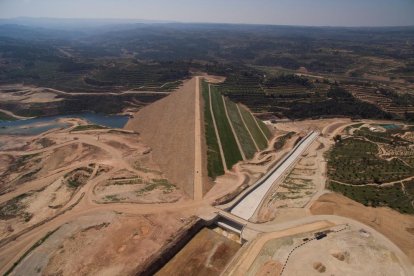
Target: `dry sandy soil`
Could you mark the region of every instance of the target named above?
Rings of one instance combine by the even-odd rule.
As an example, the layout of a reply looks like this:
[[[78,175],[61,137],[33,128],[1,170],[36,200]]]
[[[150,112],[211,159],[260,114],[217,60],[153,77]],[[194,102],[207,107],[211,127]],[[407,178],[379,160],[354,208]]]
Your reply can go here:
[[[375,208],[367,207],[341,195],[333,193],[322,195],[310,208],[312,214],[318,215],[321,214],[332,214],[351,218],[368,225],[375,229],[387,237],[405,252],[412,262],[414,262],[414,216],[406,215],[401,214],[388,208]]]
[[[241,246],[237,243],[205,227],[165,266],[156,274],[160,276],[177,275],[187,276],[188,275],[219,275],[224,269],[228,261],[229,261]]]
[[[182,198],[182,193],[166,179],[162,178],[160,173],[156,171],[146,171],[139,175],[133,172],[126,170],[121,170],[114,173],[111,178],[103,180],[95,186],[94,192],[97,197],[96,201],[100,203],[117,202],[142,203],[159,203],[176,202]]]
[[[312,144],[307,153],[304,154],[286,177],[280,181],[280,185],[273,187],[269,192],[258,212],[257,217],[257,221],[264,222],[273,220],[277,217],[282,217],[289,213],[304,213],[299,211],[301,209],[303,210],[318,191],[322,191],[325,187],[325,167],[323,154],[326,152],[327,148],[326,143],[329,143],[321,136],[316,142]]]
[[[181,227],[190,222],[181,220],[179,213],[169,213],[141,216],[122,214],[117,214],[113,212],[99,212],[92,215],[82,217],[62,226],[55,232],[38,248],[32,251],[21,264],[16,267],[15,275],[26,275],[40,273],[44,275],[132,275],[140,271],[140,265],[146,262],[150,256],[158,251]]]
[[[358,227],[345,224],[334,225],[326,221],[321,221],[283,231],[263,234],[249,244],[243,246],[244,253],[235,261],[230,266],[224,275],[319,275],[325,273],[329,275],[406,275],[405,264],[401,263],[393,249],[389,249],[388,245],[369,232]],[[314,237],[318,232],[324,232],[327,236],[319,240]]]
[[[360,233],[358,229],[348,229],[337,233],[329,233],[326,238],[319,240],[314,240],[298,248],[291,254],[283,272],[284,275],[319,275],[325,273],[329,275],[358,275],[362,276],[367,275],[403,275],[404,271],[395,254],[384,246],[377,240],[368,233],[364,232]],[[277,255],[282,255],[284,250],[289,251],[293,246],[302,244],[304,237],[296,237],[292,239],[292,244],[285,249],[281,248],[277,251]],[[311,234],[307,238],[313,238]],[[287,243],[290,241],[283,241]]]
[[[26,103],[44,103],[57,101],[61,101],[63,99],[57,97],[58,95],[54,93],[43,90],[45,89],[21,85],[4,85],[0,87],[0,91],[5,93],[0,93],[0,101],[5,102],[17,102],[25,104]]]
[[[286,153],[293,147],[300,137],[302,137],[312,130],[316,130],[320,131],[321,135],[300,158],[294,166],[280,179],[275,183],[266,196],[254,216],[254,220],[260,223],[271,221],[281,222],[303,217],[307,215],[306,211],[311,201],[324,192],[326,180],[326,164],[324,154],[333,144],[332,137],[339,131],[352,122],[348,119],[329,119],[311,120],[280,123],[273,125],[279,135],[274,138],[275,140],[287,133],[295,133],[276,154]],[[280,160],[280,157],[275,159]]]
[[[176,187],[167,181],[152,160],[152,154],[147,146],[141,143],[139,135],[131,133],[114,132],[110,130],[70,132],[66,130],[59,130],[33,138],[26,138],[25,147],[18,151],[6,151],[0,152],[2,178],[0,190],[3,194],[0,198],[0,237],[6,237],[18,232],[24,228],[38,223],[59,213],[62,209],[67,208],[69,201],[89,182],[93,182],[93,196],[95,201],[103,203],[114,202],[154,203],[175,202],[181,199],[183,195]],[[44,142],[39,146],[39,140]]]
[[[31,246],[47,234],[57,229],[34,253],[21,260],[15,269],[17,274],[26,275],[40,271],[46,275],[88,275],[96,273],[100,275],[120,275],[131,274],[160,248],[168,243],[173,236],[177,234],[197,207],[189,208],[192,212],[183,214],[180,210],[189,204],[182,192],[166,180],[158,165],[154,162],[150,148],[144,144],[139,134],[120,130],[102,130],[72,131],[68,129],[55,129],[34,137],[1,136],[8,141],[0,146],[0,171],[1,175],[0,214],[0,264],[2,274],[10,267],[10,263],[19,262],[19,257],[29,250]],[[178,204],[176,209],[166,206],[158,206],[153,203],[163,203]],[[74,120],[75,125],[85,122]],[[119,201],[129,202],[131,206],[124,204]],[[88,248],[83,245],[92,244]]]
[[[259,236],[255,239],[249,243],[244,244],[244,245],[240,251],[240,253],[230,264],[226,270],[223,275],[243,275],[251,269],[254,265],[267,242],[272,240],[307,232],[320,230],[325,228],[335,226],[331,223],[326,221],[319,221],[316,222],[291,228],[287,230],[277,231],[270,233],[265,233]],[[276,269],[281,268],[281,262],[279,263],[275,263],[271,266]],[[277,250],[278,247],[273,247],[272,245],[272,250]],[[273,272],[277,275],[278,270]]]

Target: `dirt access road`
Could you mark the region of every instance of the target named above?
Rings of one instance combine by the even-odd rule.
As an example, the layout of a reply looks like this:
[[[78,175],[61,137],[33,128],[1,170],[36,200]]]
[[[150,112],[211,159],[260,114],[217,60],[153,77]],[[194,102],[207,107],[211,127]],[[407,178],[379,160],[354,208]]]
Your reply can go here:
[[[195,150],[194,155],[195,153],[194,176],[194,194],[193,198],[196,200],[201,200],[203,196],[203,172],[202,151],[203,147],[202,146],[202,122],[201,117],[202,119],[201,112],[202,112],[201,107],[200,101],[201,97],[200,92],[200,78],[196,76],[195,99],[195,121],[194,119],[195,125]]]

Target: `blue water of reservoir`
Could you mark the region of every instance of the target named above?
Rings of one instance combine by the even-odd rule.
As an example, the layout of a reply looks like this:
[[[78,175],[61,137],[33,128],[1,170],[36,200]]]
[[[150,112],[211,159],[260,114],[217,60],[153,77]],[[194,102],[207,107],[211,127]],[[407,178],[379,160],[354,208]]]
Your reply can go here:
[[[58,122],[58,119],[63,118],[77,118],[84,119],[93,124],[105,126],[111,128],[123,128],[127,122],[130,116],[122,115],[110,115],[90,113],[80,113],[82,114],[61,115],[45,117],[42,117],[24,120],[8,121],[0,121],[0,134],[19,135],[36,135],[54,128],[62,128],[71,126],[68,123]]]
[[[402,128],[398,125],[394,124],[382,124],[379,126],[381,126],[386,129],[389,130],[393,130]]]

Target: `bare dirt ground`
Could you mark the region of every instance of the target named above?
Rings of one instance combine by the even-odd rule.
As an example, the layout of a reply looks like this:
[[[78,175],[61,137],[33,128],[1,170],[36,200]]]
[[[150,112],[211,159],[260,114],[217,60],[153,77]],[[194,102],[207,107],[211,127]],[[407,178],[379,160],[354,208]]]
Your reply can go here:
[[[112,212],[99,212],[93,215],[82,217],[62,226],[45,241],[41,248],[33,250],[23,263],[16,267],[15,272],[22,275],[35,274],[41,271],[45,275],[130,275],[139,272],[139,264],[143,263],[153,254],[165,244],[170,236],[174,234],[187,223],[180,219],[180,214],[167,212],[163,214],[142,216],[123,214],[116,214]],[[163,225],[167,227],[160,228],[159,225]]]
[[[9,102],[32,103],[45,103],[50,102],[61,101],[61,98],[57,98],[57,94],[50,92],[44,90],[44,89],[21,85],[8,85],[4,86],[0,86],[0,91],[4,93],[0,93],[0,102]]]
[[[282,134],[292,131],[296,133],[278,150],[274,149],[278,135],[271,140],[267,150],[260,152],[250,161],[238,163],[234,170],[217,179],[215,185],[202,199],[190,200],[184,193],[193,194],[195,144],[194,93],[195,79],[189,81],[178,91],[154,104],[154,109],[145,108],[129,123],[134,127],[143,129],[137,132],[117,130],[93,130],[89,131],[53,130],[35,137],[16,138],[6,135],[8,141],[0,143],[0,172],[2,176],[0,200],[0,273],[5,273],[9,268],[14,268],[12,273],[20,275],[130,275],[139,274],[143,266],[158,256],[165,246],[171,243],[179,233],[185,233],[184,228],[194,222],[194,216],[206,213],[211,216],[219,210],[210,205],[227,200],[252,184],[292,148],[299,135],[310,129],[319,129],[328,140],[351,122],[345,119],[296,122],[276,125],[278,133]],[[322,154],[326,147],[315,146],[298,164],[292,172],[294,189],[306,179],[315,184],[296,191],[301,198],[290,198],[285,202],[291,210],[302,209],[300,213],[278,213],[272,222],[256,226],[269,232],[258,237],[248,249],[235,254],[240,246],[229,238],[214,232],[196,239],[186,256],[170,263],[164,269],[179,269],[185,275],[198,273],[214,274],[223,271],[234,254],[238,256],[232,271],[239,275],[248,271],[265,244],[271,240],[334,226],[328,221],[318,221],[277,231],[280,222],[311,218],[308,209],[322,192],[318,187],[323,184],[323,170],[319,167]],[[363,242],[340,244],[341,236],[329,242],[324,249],[328,250],[330,255],[318,251],[318,261],[309,260],[311,273],[322,270],[339,271],[349,267],[353,271],[355,263],[349,265],[341,263],[334,266],[320,259],[334,258],[332,262],[346,260],[348,251],[355,258],[362,259],[359,254],[347,249],[347,245],[367,247]],[[284,262],[269,260],[257,272],[263,274],[289,268]],[[378,261],[376,248],[366,252],[374,263],[382,261],[387,264],[390,255],[386,249],[379,251],[385,258]],[[398,261],[385,269],[398,273]],[[406,224],[406,233],[413,233],[414,225]],[[406,242],[406,249],[414,247],[405,237],[400,243]],[[331,252],[331,248],[343,245],[345,249]],[[291,192],[292,186],[285,186],[285,190],[276,192]],[[192,258],[193,267],[186,266],[188,258]],[[73,125],[85,123],[74,119]],[[375,241],[369,244],[375,247],[379,244]],[[174,183],[172,176],[180,181]],[[145,127],[151,128],[147,134]]]
[[[288,230],[276,231],[272,233],[267,233],[260,236],[252,242],[250,244],[246,244],[242,249],[243,251],[241,255],[235,260],[231,264],[228,268],[224,273],[224,275],[241,275],[245,274],[256,260],[258,255],[262,250],[263,246],[270,240],[293,235],[300,233],[304,233],[311,231],[316,231],[328,227],[333,226],[333,224],[325,221],[321,221],[292,228]],[[275,274],[278,275],[277,270]]]
[[[155,275],[161,276],[166,275],[219,275],[224,269],[228,261],[230,260],[240,247],[240,244],[230,240],[219,234],[205,227],[165,266]]]
[[[135,173],[125,170],[121,170],[114,173],[111,177],[100,182],[95,186],[94,193],[97,196],[96,201],[100,203],[118,202],[141,203],[158,203],[177,202],[182,198],[182,194],[175,186],[168,182],[168,180],[160,177],[160,173],[156,171],[148,171],[139,175]]]
[[[134,275],[133,269],[154,257],[157,250],[168,243],[172,236],[176,235],[189,218],[205,203],[201,202],[189,202],[180,189],[169,183],[154,160],[150,148],[144,144],[139,134],[120,130],[104,130],[74,131],[70,129],[52,130],[34,137],[14,138],[14,136],[1,136],[9,141],[1,145],[0,158],[1,188],[3,192],[0,196],[0,265],[2,274],[16,261],[23,271],[40,271],[47,275],[63,273],[65,275],[98,273],[115,258],[118,263],[103,273],[124,275],[125,270]],[[87,230],[75,232],[67,239],[61,240],[59,254],[48,255],[48,259],[30,259],[31,254],[19,261],[20,257],[35,243],[52,231],[85,216],[99,217],[99,212],[109,212],[118,216],[122,214],[128,215],[128,219],[120,219],[108,226],[95,226]],[[153,234],[141,238],[135,237],[139,243],[133,251],[119,247],[107,256],[101,252],[110,252],[106,247],[108,243],[115,242],[125,236],[119,230],[144,218],[149,221]],[[127,234],[123,242],[128,249],[131,235]],[[39,246],[40,252],[51,252],[48,247]],[[93,241],[94,246],[84,247],[89,241]],[[84,123],[74,119],[75,124]],[[79,267],[70,264],[79,263]],[[44,260],[49,260],[46,267]],[[153,213],[158,214],[151,219]]]
[[[330,275],[412,275],[412,266],[400,250],[373,229],[369,227],[351,220],[344,224],[344,218],[331,216],[320,216],[320,218],[312,218],[297,220],[302,222],[296,226],[292,225],[284,230],[274,231],[260,234],[253,240],[245,244],[223,275],[281,275],[317,275],[326,272]]]
[[[197,72],[197,75],[202,77],[203,78],[207,81],[211,83],[220,83],[224,82],[226,78],[222,76],[212,75],[202,72]]]
[[[141,133],[143,141],[152,148],[154,160],[159,164],[161,169],[170,181],[182,189],[185,193],[191,197],[194,195],[193,183],[194,179],[195,149],[195,95],[196,79],[194,78],[185,82],[181,88],[167,97],[156,102],[140,110],[126,125],[126,129],[133,130]]]
[[[316,193],[325,189],[325,177],[326,171],[323,154],[327,151],[327,147],[324,143],[330,143],[321,137],[309,147],[309,152],[302,156],[291,172],[282,180],[280,185],[271,189],[270,192],[260,208],[257,217],[257,221],[264,222],[273,220],[277,217],[282,217],[286,214],[295,212],[302,215],[299,210],[304,210],[304,209]]]
[[[255,214],[255,220],[261,223],[269,221],[277,221],[281,222],[306,216],[308,207],[312,200],[318,197],[324,192],[326,180],[326,164],[324,154],[333,144],[332,138],[335,132],[351,123],[350,119],[325,119],[323,120],[311,120],[281,123],[274,125],[277,133],[283,133],[276,137],[277,139],[287,133],[297,133],[286,141],[284,147],[281,151],[292,148],[297,140],[304,136],[307,131],[316,130],[320,131],[321,135],[317,140],[288,172],[274,184],[259,208]]]
[[[314,240],[304,243],[304,239],[314,239],[314,232],[268,241],[260,252],[258,257],[248,271],[247,275],[257,275],[255,271],[263,271],[265,267],[265,262],[282,263],[283,275],[318,275],[326,273],[330,275],[341,275],[345,274],[354,275],[400,275],[404,274],[404,270],[394,253],[382,245],[381,242],[372,237],[368,232],[359,232],[359,229],[353,229],[343,225],[330,228],[328,231],[334,231],[343,230],[339,232],[329,232],[326,238],[319,240]]]
[[[175,186],[168,182],[154,164],[147,146],[143,145],[137,135],[132,133],[115,133],[110,130],[96,131],[69,132],[65,130],[60,130],[27,140],[25,147],[22,151],[4,151],[0,154],[2,162],[2,181],[1,190],[3,194],[0,198],[0,238],[8,237],[58,214],[67,207],[72,198],[80,193],[90,181],[94,184],[91,190],[96,202],[105,203],[118,202],[153,203],[176,202],[183,198],[182,194]],[[41,140],[43,145],[38,146]]]
[[[312,214],[318,215],[321,214],[332,214],[351,218],[368,225],[375,229],[387,237],[403,250],[411,260],[414,263],[414,217],[409,215],[404,215],[392,210],[388,208],[375,208],[367,207],[350,199],[338,194],[332,193],[321,196],[310,208]]]

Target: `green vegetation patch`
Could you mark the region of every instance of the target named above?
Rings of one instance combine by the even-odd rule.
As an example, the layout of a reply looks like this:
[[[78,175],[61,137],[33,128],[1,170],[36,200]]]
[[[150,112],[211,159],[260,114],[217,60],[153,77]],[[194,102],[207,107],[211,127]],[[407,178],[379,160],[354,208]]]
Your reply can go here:
[[[334,181],[330,181],[329,185],[330,189],[334,191],[342,194],[350,198],[367,206],[378,207],[387,206],[398,211],[402,213],[414,214],[414,209],[413,205],[414,197],[412,194],[406,193],[402,190],[401,184],[396,184],[392,186],[383,187],[369,186],[353,186],[345,185],[338,183]]]
[[[205,135],[207,147],[207,164],[208,176],[214,180],[216,177],[224,174],[224,169],[222,159],[216,134],[213,122],[212,114],[211,112],[209,103],[210,99],[209,94],[208,83],[202,80],[201,86],[202,93],[204,101],[204,117]]]
[[[109,180],[107,186],[110,185],[115,185],[119,186],[126,185],[134,185],[143,184],[144,182],[142,178],[141,177],[138,177],[134,178],[125,179],[115,180]]]
[[[29,172],[20,177],[19,181],[27,181],[34,178],[32,177],[37,174],[42,168],[40,167],[41,168],[37,168],[32,171]]]
[[[157,64],[155,63],[149,64],[133,62],[135,63],[118,63],[114,66],[105,68],[101,68],[89,76],[85,78],[85,83],[92,86],[104,87],[113,86],[123,86],[138,89],[161,91],[171,91],[177,88],[181,83],[180,79],[186,79],[189,75],[188,67],[185,63],[177,62],[161,63]]]
[[[121,199],[116,195],[108,195],[103,198],[107,201],[115,202],[119,202]]]
[[[42,138],[35,142],[40,145],[44,148],[46,148],[52,146],[56,144],[57,143],[52,140],[48,138],[42,137],[44,138]]]
[[[22,169],[22,168],[28,164],[28,162],[37,157],[39,157],[39,154],[29,154],[27,155],[22,155],[16,158],[9,168],[9,172],[17,172]],[[36,160],[33,162],[37,162],[37,160]],[[39,161],[40,161],[40,157],[38,160]]]
[[[169,193],[173,191],[176,187],[176,186],[172,184],[166,179],[152,179],[152,182],[147,183],[147,184],[144,188],[137,191],[137,195],[142,195],[144,194],[155,190],[158,189],[162,190],[165,193]]]
[[[70,131],[78,131],[95,130],[104,129],[108,129],[107,127],[99,125],[80,125],[75,127]]]
[[[211,94],[212,106],[217,127],[222,147],[225,157],[226,165],[228,169],[231,169],[233,165],[242,159],[236,140],[231,129],[231,127],[226,115],[222,95],[215,86],[211,86]]]
[[[253,158],[254,155],[257,150],[255,145],[252,139],[241,118],[237,105],[233,102],[225,98],[225,102],[227,107],[228,114],[234,128],[237,136],[241,145],[242,149],[245,154],[245,156],[249,159]]]
[[[78,172],[84,172],[90,174],[94,171],[93,170],[91,167],[80,167],[78,168],[77,168],[65,174],[64,177],[66,178],[73,175],[74,174]]]
[[[240,111],[242,115],[243,119],[247,126],[254,139],[260,150],[263,150],[267,148],[267,140],[260,129],[259,128],[255,118],[249,111],[244,108],[239,106]]]
[[[17,119],[5,113],[0,111],[0,121],[14,121]]]
[[[65,174],[64,177],[66,178],[67,186],[72,189],[76,189],[79,187],[84,185],[87,181],[92,173],[93,173],[93,169],[90,167],[80,167],[70,172]]]
[[[72,189],[76,189],[83,184],[76,179],[69,179],[68,182],[68,187]]]
[[[378,157],[378,147],[375,143],[355,138],[350,138],[338,142],[330,152],[328,160],[328,174],[331,179],[351,184],[383,183],[400,180],[409,177],[414,173],[414,169],[408,166],[399,159],[393,159],[389,161],[382,159]]]
[[[3,220],[7,220],[12,219],[18,217],[23,218],[25,222],[29,222],[33,215],[31,213],[25,212],[26,207],[28,207],[21,201],[30,195],[28,194],[22,194],[10,200],[5,202],[0,205],[0,219]]]
[[[284,145],[285,145],[288,140],[294,136],[295,132],[290,132],[278,138],[274,145],[274,149],[277,150],[278,150],[282,149]]]
[[[414,196],[414,179],[411,180],[407,181],[405,181],[403,182],[404,186],[404,189],[406,193],[412,196]]]
[[[373,142],[388,144],[397,145],[403,145],[410,144],[410,142],[405,140],[402,138],[396,135],[397,134],[403,134],[408,130],[396,129],[390,129],[385,132],[375,132],[370,130],[366,127],[363,127],[358,130],[355,131],[354,135],[357,136],[363,137]]]
[[[361,127],[361,126],[365,124],[363,123],[358,123],[356,124],[350,125],[345,128],[345,132],[349,134],[351,129],[357,129]]]
[[[272,133],[271,132],[264,122],[261,120],[257,118],[256,119],[256,120],[260,128],[268,140],[269,139],[272,137]]]

